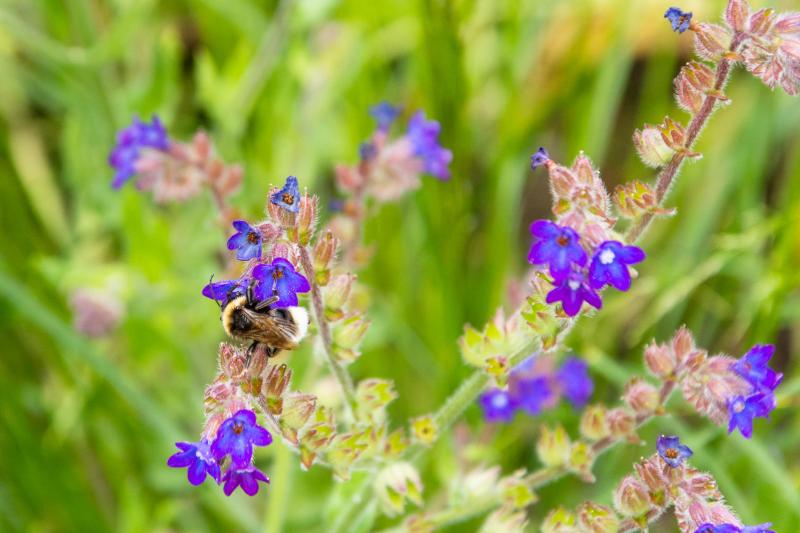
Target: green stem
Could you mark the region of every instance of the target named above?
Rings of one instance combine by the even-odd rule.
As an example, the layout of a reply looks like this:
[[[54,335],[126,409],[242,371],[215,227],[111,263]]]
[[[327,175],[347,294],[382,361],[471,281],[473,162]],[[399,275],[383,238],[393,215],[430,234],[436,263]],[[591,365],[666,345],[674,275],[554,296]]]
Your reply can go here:
[[[263,521],[265,533],[279,533],[283,531],[286,516],[287,504],[290,495],[292,472],[291,466],[293,461],[291,452],[285,444],[274,447],[274,460],[271,469],[272,478],[269,493],[269,503],[265,508],[265,516]]]

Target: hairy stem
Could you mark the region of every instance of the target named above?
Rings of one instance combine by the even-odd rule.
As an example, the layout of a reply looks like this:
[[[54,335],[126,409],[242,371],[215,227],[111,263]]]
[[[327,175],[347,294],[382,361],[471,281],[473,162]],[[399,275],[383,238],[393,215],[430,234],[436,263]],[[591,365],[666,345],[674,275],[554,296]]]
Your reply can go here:
[[[324,305],[321,291],[317,282],[315,273],[307,246],[299,246],[301,264],[310,283],[312,304],[315,319],[321,338],[324,352],[332,372],[341,387],[349,420],[355,420],[356,406],[355,390],[351,377],[345,368],[336,360],[330,328],[324,313]]]
[[[711,93],[706,95],[699,111],[692,118],[686,131],[686,137],[683,146],[684,150],[677,151],[669,162],[658,175],[656,183],[656,197],[659,206],[666,196],[686,157],[695,144],[700,133],[716,107],[719,93],[727,83],[734,60],[723,57],[717,65],[714,89]],[[641,217],[628,231],[626,235],[626,242],[631,243],[637,241],[649,226],[654,216],[654,212],[648,212]],[[729,48],[731,54],[735,53],[745,37],[743,33],[736,33]]]

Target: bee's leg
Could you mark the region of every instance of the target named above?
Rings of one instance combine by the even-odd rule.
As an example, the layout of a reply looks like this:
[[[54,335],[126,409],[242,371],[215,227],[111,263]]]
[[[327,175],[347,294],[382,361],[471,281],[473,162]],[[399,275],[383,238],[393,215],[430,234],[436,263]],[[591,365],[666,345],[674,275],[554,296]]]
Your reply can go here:
[[[254,301],[253,288],[255,284],[256,280],[251,278],[248,284],[246,292],[247,304],[251,306]]]
[[[255,351],[260,343],[257,341],[253,341],[253,342],[246,351],[245,368],[249,368],[253,355]]]
[[[278,301],[280,297],[274,294],[273,296],[264,301],[260,302],[254,306],[255,311],[259,312],[270,307],[274,303]]]
[[[271,358],[276,356],[281,352],[278,348],[266,346],[266,353],[268,358]]]

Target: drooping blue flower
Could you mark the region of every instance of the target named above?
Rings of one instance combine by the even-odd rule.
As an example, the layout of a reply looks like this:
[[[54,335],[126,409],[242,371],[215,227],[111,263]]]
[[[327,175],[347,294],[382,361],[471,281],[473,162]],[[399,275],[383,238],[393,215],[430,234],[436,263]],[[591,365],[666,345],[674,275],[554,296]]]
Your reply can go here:
[[[540,166],[544,165],[550,158],[549,154],[544,147],[540,147],[531,157],[531,169],[534,170]]]
[[[301,274],[295,271],[294,267],[288,260],[278,257],[273,260],[271,264],[260,264],[253,269],[252,276],[257,282],[254,289],[254,295],[258,301],[266,300],[275,293],[280,299],[272,305],[275,307],[283,307],[296,306],[298,302],[297,293],[304,293],[310,291],[310,285],[307,279]]]
[[[246,277],[236,280],[225,280],[217,282],[211,282],[202,288],[202,295],[217,302],[222,305],[235,298],[246,294],[247,288],[249,281]]]
[[[530,376],[516,374],[509,381],[509,392],[514,403],[518,408],[533,416],[540,414],[546,405],[553,399],[555,392],[552,387],[548,375],[538,375]]]
[[[409,121],[407,135],[411,143],[414,155],[423,161],[425,172],[441,180],[449,179],[450,173],[448,166],[452,160],[452,152],[439,144],[440,124],[435,120],[426,120],[424,112],[420,111],[413,115]]]
[[[508,391],[496,388],[493,388],[483,393],[479,400],[485,420],[490,423],[501,422],[508,422],[513,419],[517,406]]]
[[[292,213],[297,213],[299,209],[300,195],[298,181],[295,176],[289,176],[286,180],[284,186],[278,191],[272,194],[270,198],[271,203],[280,207]]]
[[[663,16],[668,19],[672,27],[673,31],[680,33],[685,32],[689,27],[691,22],[692,14],[691,12],[685,12],[676,7],[669,7]]]
[[[599,310],[602,306],[602,302],[600,297],[587,283],[584,274],[577,272],[572,272],[565,278],[552,290],[546,295],[546,303],[552,304],[561,301],[564,312],[569,316],[576,316],[580,311],[584,301]]]
[[[175,444],[180,451],[169,457],[167,464],[169,467],[176,468],[188,467],[187,474],[189,482],[193,485],[198,485],[204,482],[207,474],[218,483],[220,482],[220,468],[218,463],[212,455],[210,449],[208,442],[204,439],[197,443],[177,442]]]
[[[227,248],[230,250],[237,250],[236,256],[238,260],[246,261],[251,259],[260,258],[262,251],[262,236],[259,230],[251,226],[245,220],[237,220],[232,222],[232,226],[238,231],[227,240]]]
[[[132,124],[117,134],[117,142],[109,156],[109,164],[116,170],[112,184],[113,189],[118,189],[123,185],[136,173],[135,165],[143,148],[152,148],[166,151],[169,147],[169,140],[166,130],[157,115],[153,116],[151,123],[142,122],[138,117],[134,117]]]
[[[693,455],[692,451],[688,446],[681,444],[679,436],[670,436],[660,435],[657,440],[657,450],[659,454],[669,466],[676,468],[680,466],[685,460]]]
[[[244,492],[249,496],[253,496],[258,493],[259,489],[258,481],[262,481],[268,484],[270,480],[262,471],[251,465],[245,468],[235,468],[235,464],[228,469],[222,479],[224,483],[223,489],[226,496],[230,496],[234,492],[237,487],[241,487]]]
[[[272,437],[268,430],[256,424],[256,416],[254,412],[246,409],[242,409],[223,422],[219,428],[215,439],[211,445],[211,453],[218,462],[229,454],[232,461],[232,469],[245,469],[250,466],[252,457],[253,445],[260,446],[266,446],[272,443]]]
[[[374,143],[370,142],[362,142],[359,147],[359,156],[362,161],[367,161],[373,159],[377,153],[377,149]]]
[[[582,408],[591,396],[594,387],[593,382],[588,373],[588,366],[584,360],[576,357],[569,357],[564,362],[560,368],[556,373],[556,378],[561,388],[563,394],[572,405],[577,409]]]
[[[740,396],[736,396],[729,399],[728,404],[729,423],[728,430],[729,434],[738,428],[741,434],[747,439],[751,438],[753,429],[753,419],[756,417],[768,418],[771,411],[775,408],[776,404],[775,398],[773,392],[757,392],[746,397]]]
[[[371,107],[369,113],[375,120],[377,124],[377,128],[381,131],[386,132],[400,113],[400,107],[394,106],[384,101]]]
[[[748,526],[740,527],[734,524],[727,523],[717,525],[709,523],[704,523],[695,530],[695,533],[776,533],[771,529],[771,523],[767,523],[755,526]]]
[[[560,226],[548,220],[535,220],[530,227],[530,232],[536,238],[528,254],[528,261],[532,264],[548,265],[550,274],[557,282],[566,279],[572,270],[572,265],[582,266],[586,265],[587,257],[585,252],[579,243],[580,237],[576,231],[566,226]]]
[[[768,367],[768,363],[774,353],[775,346],[770,344],[764,345],[755,345],[735,363],[731,366],[735,372],[750,383],[756,391],[763,390],[771,391],[775,389],[782,379],[782,374],[776,372]]]
[[[611,285],[621,291],[626,291],[630,288],[631,280],[628,265],[639,263],[645,259],[645,253],[639,248],[635,246],[627,246],[618,241],[605,241],[598,246],[591,261],[589,269],[589,279],[591,287],[598,290],[606,285]]]

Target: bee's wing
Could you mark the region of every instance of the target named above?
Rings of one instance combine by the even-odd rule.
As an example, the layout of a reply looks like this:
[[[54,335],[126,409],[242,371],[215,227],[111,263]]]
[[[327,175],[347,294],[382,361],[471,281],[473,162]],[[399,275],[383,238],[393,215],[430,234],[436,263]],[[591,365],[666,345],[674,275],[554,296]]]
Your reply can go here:
[[[252,327],[247,336],[257,341],[278,349],[293,349],[297,346],[294,340],[296,332],[296,328],[293,323],[278,319],[267,314],[244,308],[243,311],[251,322]]]

